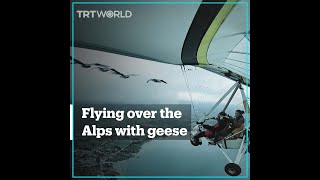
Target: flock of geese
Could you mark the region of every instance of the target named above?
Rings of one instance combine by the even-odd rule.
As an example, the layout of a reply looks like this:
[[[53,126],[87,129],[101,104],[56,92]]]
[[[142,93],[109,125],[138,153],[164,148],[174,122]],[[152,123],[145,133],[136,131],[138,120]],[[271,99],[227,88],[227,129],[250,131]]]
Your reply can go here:
[[[98,63],[91,64],[87,64],[80,61],[81,60],[74,59],[74,64],[79,64],[82,68],[86,68],[89,69],[90,67],[90,70],[97,69],[102,72],[109,72],[109,71],[113,74],[121,76],[119,77],[125,79],[132,77],[130,76],[138,76],[135,74],[124,74],[115,69],[110,67],[110,66]],[[167,84],[167,82],[163,80],[159,79],[150,79],[145,83],[147,83],[151,81],[157,83],[163,83]],[[70,64],[72,64],[72,59],[70,56]]]

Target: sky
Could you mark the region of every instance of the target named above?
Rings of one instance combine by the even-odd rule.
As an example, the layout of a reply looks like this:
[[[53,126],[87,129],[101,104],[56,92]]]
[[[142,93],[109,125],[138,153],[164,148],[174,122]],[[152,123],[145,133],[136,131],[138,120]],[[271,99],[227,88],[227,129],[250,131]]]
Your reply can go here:
[[[156,62],[99,51],[80,48],[75,48],[75,58],[85,63],[99,63],[107,65],[119,71],[124,74],[136,74],[127,79],[120,78],[120,76],[109,72],[102,72],[97,69],[87,68],[83,68],[78,64],[74,65],[75,80],[74,84],[75,92],[75,102],[88,103],[136,104],[191,104],[191,101],[196,106],[214,105],[221,97],[235,82],[226,78],[195,66],[185,66],[185,73],[181,70],[181,66]],[[230,104],[236,106],[242,107],[242,99],[240,91],[238,91]],[[151,82],[147,83],[148,79],[162,79],[169,84]],[[70,83],[72,69],[70,64]],[[244,86],[245,92],[247,92],[246,86]],[[226,98],[223,102],[227,102]],[[250,94],[250,87],[248,91]]]

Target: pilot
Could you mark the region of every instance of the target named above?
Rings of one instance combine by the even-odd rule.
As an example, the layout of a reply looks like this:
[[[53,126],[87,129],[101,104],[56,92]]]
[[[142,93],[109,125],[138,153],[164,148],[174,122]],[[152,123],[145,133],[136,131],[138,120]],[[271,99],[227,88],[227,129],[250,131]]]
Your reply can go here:
[[[208,130],[204,131],[203,131],[193,137],[197,141],[199,141],[199,138],[204,137],[212,138],[215,137],[215,132],[223,130],[230,122],[229,118],[225,112],[220,112],[217,117],[218,123],[215,124],[211,126],[212,125],[203,124],[202,126],[206,129]]]
[[[244,128],[244,116],[243,118],[244,111],[240,110],[236,110],[235,114],[235,118],[229,116],[229,124],[225,126],[222,130],[218,131],[216,131],[214,137],[214,144],[219,140],[223,139],[225,137],[231,133],[231,132],[236,133],[240,131]],[[240,133],[235,136],[235,137],[239,137],[240,135]]]

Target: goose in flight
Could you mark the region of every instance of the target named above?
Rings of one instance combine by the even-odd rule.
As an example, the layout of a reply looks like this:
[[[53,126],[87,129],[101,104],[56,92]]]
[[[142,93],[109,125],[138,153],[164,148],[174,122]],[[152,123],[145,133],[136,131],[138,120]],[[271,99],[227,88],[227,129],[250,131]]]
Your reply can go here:
[[[99,69],[99,71],[103,72],[112,71],[112,74],[115,74],[120,75],[120,78],[124,78],[125,79],[130,78],[130,76],[138,76],[135,74],[128,74],[126,75],[113,68],[110,68],[110,66],[103,64],[97,63],[91,64],[87,64],[80,61],[76,59],[74,59],[74,64],[79,64],[82,66],[80,67],[86,68],[90,68],[92,69],[90,69],[88,70]],[[70,64],[72,64],[71,58],[70,60]],[[95,67],[91,68],[93,65],[94,67],[95,65]]]
[[[115,69],[114,70],[113,68],[109,70],[113,72],[111,73],[114,74],[120,75],[120,78],[122,78],[126,79],[130,77],[131,76],[138,76],[135,74],[130,74],[126,75],[120,72]]]
[[[80,61],[76,59],[74,59],[74,64],[80,64],[81,66],[81,67],[85,68],[89,68],[92,66],[89,64],[87,64]],[[72,60],[70,58],[70,64],[72,64]]]
[[[147,82],[152,81],[158,83],[163,83],[167,84],[168,83],[163,80],[157,79],[150,79],[146,82],[149,83]]]
[[[98,63],[95,63],[91,65],[95,65],[97,67],[105,68],[109,68],[110,66],[103,64]]]
[[[110,68],[106,66],[104,67],[95,67],[89,70],[98,69],[100,70],[98,71],[105,72],[106,72],[110,70]]]

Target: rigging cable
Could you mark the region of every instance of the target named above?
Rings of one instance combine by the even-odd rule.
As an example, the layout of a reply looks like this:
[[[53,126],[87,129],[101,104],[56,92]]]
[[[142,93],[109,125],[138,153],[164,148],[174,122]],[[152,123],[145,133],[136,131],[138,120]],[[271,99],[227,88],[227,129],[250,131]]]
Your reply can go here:
[[[197,68],[195,65],[195,70],[196,74],[195,77],[196,75],[196,79],[198,86],[199,90],[200,90],[200,86],[201,87],[199,83],[200,82],[198,76],[199,78],[198,70],[197,72]],[[203,101],[201,104],[201,102],[200,100],[201,109],[205,106],[205,102]],[[203,100],[205,99],[204,93],[199,93],[202,95],[200,95],[202,99]],[[205,117],[206,113],[205,111],[204,113],[202,109],[203,114]]]
[[[182,65],[180,66],[183,73],[183,75],[186,85],[190,98],[192,106],[196,119],[198,120],[199,118],[195,110],[195,109],[192,97],[190,90],[189,84],[187,78],[187,76],[185,71],[185,67],[186,66]]]

